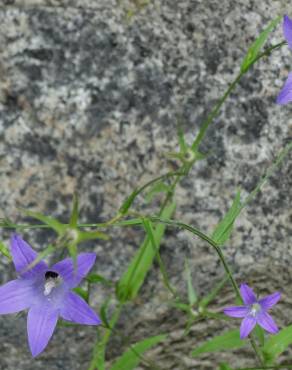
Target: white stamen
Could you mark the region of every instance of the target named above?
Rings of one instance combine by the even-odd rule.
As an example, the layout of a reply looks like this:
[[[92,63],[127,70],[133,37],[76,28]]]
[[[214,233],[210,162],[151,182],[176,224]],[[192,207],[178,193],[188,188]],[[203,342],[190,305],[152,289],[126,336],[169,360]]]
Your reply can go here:
[[[44,295],[47,296],[51,293],[51,292],[56,286],[57,285],[55,280],[51,279],[49,279],[49,280],[45,282],[44,289]]]
[[[254,317],[255,317],[260,310],[261,308],[260,304],[256,303],[251,306],[250,314]]]

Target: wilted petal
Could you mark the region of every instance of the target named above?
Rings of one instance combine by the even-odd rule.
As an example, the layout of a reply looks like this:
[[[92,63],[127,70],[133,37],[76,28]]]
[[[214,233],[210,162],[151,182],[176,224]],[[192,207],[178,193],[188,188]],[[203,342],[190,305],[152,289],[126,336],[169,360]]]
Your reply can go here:
[[[67,258],[57,263],[51,267],[52,270],[58,272],[64,280],[67,285],[71,288],[76,287],[80,282],[88,273],[93,266],[95,262],[96,257],[95,253],[82,253],[77,256],[77,262],[75,267],[73,258]]]
[[[27,324],[28,338],[30,349],[33,356],[34,357],[41,353],[47,345],[54,331],[58,318],[58,311],[51,308],[47,305],[38,305],[33,307],[29,310],[28,315]]]
[[[61,308],[60,315],[62,318],[68,321],[75,322],[80,324],[91,325],[96,325],[101,324],[101,321],[97,315],[91,307],[78,295],[72,292],[68,292],[64,299],[64,306]]]
[[[264,298],[259,300],[259,303],[264,310],[268,310],[269,309],[273,306],[280,300],[281,296],[282,295],[278,292],[276,292],[272,294],[267,296]]]
[[[292,73],[289,73],[288,77],[284,85],[277,98],[277,104],[281,104],[282,105],[292,102]]]
[[[41,261],[28,271],[26,271],[28,267],[37,257],[37,254],[19,235],[15,234],[11,238],[10,248],[12,256],[16,271],[24,276],[28,276],[45,270],[48,267],[44,261]]]
[[[242,339],[246,338],[253,329],[254,328],[256,324],[256,320],[254,317],[248,316],[242,320],[242,322],[240,328],[240,338]]]
[[[242,318],[246,316],[249,312],[249,308],[248,308],[244,306],[232,306],[234,307],[229,307],[225,309],[224,310],[224,314],[229,315],[227,316],[238,318]]]
[[[263,311],[262,312],[258,314],[257,319],[258,324],[264,329],[270,333],[274,334],[278,332],[278,328],[272,317],[267,313]]]
[[[286,15],[284,16],[283,27],[283,32],[287,42],[290,48],[292,49],[292,20]]]
[[[13,280],[0,287],[0,314],[6,314],[18,312],[23,310],[27,308],[31,305],[35,298],[34,291],[28,280],[23,279],[16,279],[18,280]]]
[[[255,295],[253,291],[248,285],[244,283],[245,284],[241,284],[240,288],[241,296],[243,300],[244,304],[249,305],[255,303],[257,300]]]

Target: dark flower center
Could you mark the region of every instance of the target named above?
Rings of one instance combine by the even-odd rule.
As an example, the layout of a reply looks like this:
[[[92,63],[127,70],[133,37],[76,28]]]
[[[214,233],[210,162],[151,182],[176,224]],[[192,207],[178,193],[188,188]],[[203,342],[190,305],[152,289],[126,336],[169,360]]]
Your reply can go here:
[[[57,279],[59,275],[59,274],[53,271],[47,271],[45,274],[45,278],[46,280],[53,279]]]
[[[45,296],[49,296],[52,292],[61,282],[61,278],[60,278],[58,273],[53,271],[47,271],[45,274],[44,294]]]

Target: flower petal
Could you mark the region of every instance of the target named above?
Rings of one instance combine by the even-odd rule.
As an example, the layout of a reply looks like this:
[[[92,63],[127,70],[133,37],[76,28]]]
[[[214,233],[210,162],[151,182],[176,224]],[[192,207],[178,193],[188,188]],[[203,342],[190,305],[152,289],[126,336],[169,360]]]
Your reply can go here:
[[[257,300],[255,295],[253,291],[247,284],[243,283],[242,285],[241,283],[240,290],[243,301],[245,305],[249,305],[255,303]]]
[[[277,326],[272,317],[266,312],[262,311],[262,312],[258,314],[257,319],[258,324],[264,329],[270,333],[274,334],[278,332],[279,331]]]
[[[28,313],[27,326],[29,346],[33,357],[35,357],[44,350],[53,334],[58,318],[58,311],[53,309],[48,305],[38,305],[31,308]]]
[[[80,282],[88,273],[95,263],[96,255],[95,253],[82,253],[77,256],[77,266],[74,266],[74,262],[72,258],[67,258],[57,263],[50,268],[59,273],[69,287],[72,288],[76,287]]]
[[[277,100],[276,99],[277,104],[283,105],[288,103],[292,101],[292,73],[289,73],[288,77],[282,89],[278,95]]]
[[[246,316],[242,321],[240,328],[240,338],[242,339],[246,338],[253,329],[255,327],[256,323],[257,322],[255,318],[250,316]]]
[[[28,271],[25,271],[28,267],[37,257],[37,254],[19,235],[15,234],[11,237],[10,247],[12,256],[16,271],[23,276],[30,276],[41,271],[43,271],[48,267],[44,261],[41,261]]]
[[[31,305],[35,298],[34,290],[29,281],[19,278],[21,279],[13,280],[5,284],[0,287],[0,314],[8,314],[18,312],[23,310],[27,308]]]
[[[284,16],[283,25],[283,32],[287,42],[290,48],[292,49],[292,20],[286,15]]]
[[[262,309],[266,310],[270,309],[273,306],[280,300],[281,296],[282,295],[278,292],[276,292],[272,294],[267,296],[264,298],[259,300],[259,304],[261,305]]]
[[[244,306],[232,306],[234,307],[229,307],[225,309],[224,310],[224,314],[226,314],[228,316],[238,318],[242,318],[246,316],[249,312],[249,308]]]
[[[98,316],[90,306],[78,295],[72,292],[68,292],[68,293],[64,300],[64,306],[61,308],[60,315],[62,318],[68,321],[75,322],[80,324],[91,325],[98,325],[102,323]]]

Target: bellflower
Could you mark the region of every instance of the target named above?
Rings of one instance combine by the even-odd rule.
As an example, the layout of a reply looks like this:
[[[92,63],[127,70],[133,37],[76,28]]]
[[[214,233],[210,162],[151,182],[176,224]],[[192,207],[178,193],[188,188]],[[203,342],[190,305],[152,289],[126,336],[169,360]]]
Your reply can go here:
[[[29,267],[38,255],[19,235],[12,235],[10,247],[14,265],[19,277],[5,284],[0,287],[0,314],[6,314],[15,313],[23,310],[28,309],[27,326],[28,340],[31,352],[34,357],[41,353],[47,345],[54,331],[59,316],[68,321],[86,325],[97,325],[102,323],[97,315],[81,297],[72,291],[88,273],[95,261],[96,255],[93,253],[82,253],[78,256],[75,265],[71,258],[67,258],[55,264],[49,268],[45,262],[41,261],[31,268]]]
[[[277,103],[282,105],[287,103],[292,102],[292,72],[290,72],[286,81],[284,85],[277,98]],[[283,32],[286,40],[291,50],[292,50],[292,21],[289,17],[285,15],[284,17],[283,24]]]
[[[278,332],[278,328],[271,316],[267,312],[270,308],[278,302],[281,296],[279,292],[274,293],[265,297],[265,298],[258,300],[252,289],[246,284],[242,284],[240,288],[241,297],[242,297],[244,305],[240,306],[229,307],[223,310],[225,314],[231,317],[239,318],[243,318],[240,329],[240,339],[246,338],[253,329],[257,323],[264,329],[268,332],[274,334]]]

